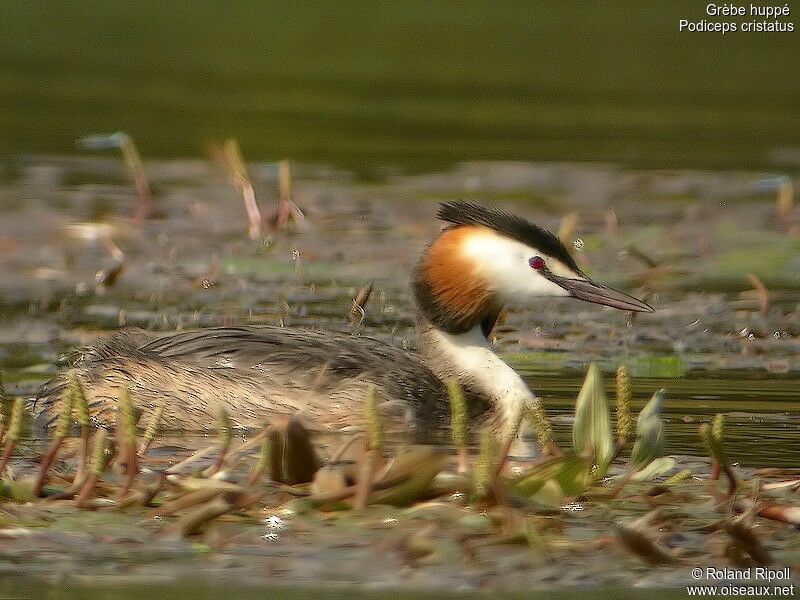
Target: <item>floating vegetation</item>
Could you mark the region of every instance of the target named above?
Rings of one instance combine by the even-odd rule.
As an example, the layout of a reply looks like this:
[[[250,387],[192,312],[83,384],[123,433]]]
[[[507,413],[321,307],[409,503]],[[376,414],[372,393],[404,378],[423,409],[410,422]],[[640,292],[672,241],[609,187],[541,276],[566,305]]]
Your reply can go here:
[[[283,581],[365,581],[380,587],[409,577],[461,587],[593,586],[608,581],[683,584],[687,565],[794,564],[797,560],[800,476],[795,468],[753,469],[752,464],[795,466],[797,366],[796,240],[773,229],[759,233],[734,226],[726,234],[711,210],[698,222],[695,201],[669,203],[670,226],[660,230],[636,220],[634,203],[619,199],[608,222],[614,236],[580,233],[595,267],[610,283],[631,289],[641,282],[659,291],[652,299],[662,309],[627,328],[624,318],[586,307],[580,319],[556,302],[541,313],[510,311],[491,334],[503,356],[512,354],[540,396],[524,414],[543,453],[523,461],[498,431],[485,433],[482,453],[477,450],[481,431],[469,431],[466,402],[451,399],[452,447],[410,446],[383,426],[371,400],[365,405],[381,433],[329,438],[306,430],[300,414],[291,422],[270,422],[250,431],[230,430],[212,410],[208,434],[178,436],[170,431],[170,407],[144,406],[133,383],[128,397],[153,417],[136,425],[97,430],[76,372],[67,378],[76,393],[68,430],[48,469],[43,458],[64,430],[55,426],[46,440],[30,440],[22,427],[0,480],[0,559],[8,573],[76,573],[76,578],[118,572],[132,578],[198,576]],[[233,212],[211,177],[188,192],[173,165],[161,162],[150,173],[173,173],[157,184],[165,199],[149,226],[129,234],[120,224],[80,224],[88,212],[129,197],[128,186],[78,175],[69,193],[90,199],[86,209],[53,211],[41,225],[74,220],[73,234],[59,237],[72,246],[61,255],[53,242],[37,236],[37,253],[24,240],[0,239],[12,287],[35,268],[37,282],[4,297],[3,311],[12,315],[0,358],[10,393],[31,399],[37,382],[52,375],[56,351],[125,323],[154,330],[251,323],[342,327],[342,317],[357,322],[350,330],[405,345],[414,319],[395,272],[385,268],[407,258],[407,244],[421,244],[427,205],[417,202],[398,224],[391,202],[421,181],[404,175],[375,205],[313,181],[308,170],[265,168],[303,179],[296,192],[315,212],[319,236],[277,236],[260,244],[247,243],[243,215]],[[579,455],[571,442],[573,404],[589,356],[610,384],[617,369],[617,393],[583,402],[584,416],[608,413],[610,438],[602,432]],[[127,252],[125,277],[111,267],[101,272],[104,297],[91,294],[96,257],[77,255],[76,233],[102,244],[113,236]],[[660,420],[646,419],[662,437],[637,424],[638,405],[663,385],[670,391]],[[725,201],[726,215],[759,214],[753,221],[773,228],[769,207]],[[55,335],[35,333],[17,343],[17,315],[23,321],[44,316]],[[380,291],[380,307],[362,322],[372,280]],[[707,420],[709,456],[683,456],[703,451],[696,429]],[[770,291],[765,309],[757,285],[745,276],[750,269]],[[610,444],[614,454],[605,469],[594,454]],[[734,492],[716,455],[723,457],[737,480]],[[324,367],[312,389],[325,389],[331,374]],[[504,191],[474,191],[502,201],[513,199]],[[131,468],[129,439],[138,444],[137,468]],[[630,266],[642,263],[647,272],[628,280]],[[6,433],[15,399],[4,400]],[[709,239],[697,242],[688,226],[702,228]],[[290,177],[282,178],[283,198],[292,198]],[[36,175],[34,166],[21,178],[28,187]],[[566,194],[546,210],[564,208]],[[4,455],[11,436],[0,434]],[[627,458],[638,439],[635,462]],[[651,571],[650,563],[674,566]]]
[[[500,446],[498,433],[489,427],[481,432],[478,454],[472,461],[467,452],[453,463],[439,448],[390,444],[383,429],[377,395],[370,391],[365,400],[366,435],[351,439],[362,442],[355,462],[342,459],[352,442],[345,443],[328,461],[321,460],[310,433],[298,416],[266,425],[261,432],[232,449],[231,421],[225,409],[219,409],[216,443],[167,468],[152,447],[162,415],[156,410],[143,435],[138,454],[135,400],[126,389],[120,393],[117,429],[113,438],[105,428],[96,429],[86,477],[79,480],[82,457],[64,462],[45,479],[49,465],[42,459],[38,482],[31,483],[23,458],[0,486],[0,496],[11,502],[31,502],[44,511],[66,504],[82,510],[155,517],[154,533],[141,533],[155,545],[164,540],[185,539],[192,543],[236,544],[261,521],[270,529],[260,543],[271,543],[304,530],[336,532],[341,544],[354,543],[380,523],[378,530],[415,525],[401,544],[418,564],[435,564],[472,554],[467,540],[480,540],[484,553],[513,542],[539,555],[558,556],[576,550],[569,533],[573,528],[590,537],[586,548],[613,543],[646,565],[684,565],[711,560],[748,561],[761,565],[775,561],[766,536],[779,525],[800,523],[800,507],[792,498],[794,481],[768,487],[735,475],[724,445],[724,420],[720,415],[700,429],[712,460],[733,482],[725,496],[710,504],[706,485],[692,486],[691,482],[707,480],[696,466],[675,471],[676,458],[662,456],[664,435],[661,414],[665,392],[659,389],[639,414],[630,466],[619,455],[620,428],[612,435],[609,412],[598,371],[591,366],[576,406],[575,451],[522,464],[507,465],[509,449],[524,419],[537,421],[541,439],[549,444],[551,427],[542,407],[521,407]],[[62,411],[45,458],[69,439],[73,414],[81,424],[87,416],[79,380],[71,375],[63,398]],[[457,447],[467,448],[463,393],[450,384],[453,436]],[[4,456],[10,459],[18,439],[24,404],[18,398],[14,403]],[[0,514],[0,537],[14,525],[12,513]],[[681,546],[667,540],[667,531],[687,530]],[[617,403],[632,383],[622,369]],[[727,536],[725,544],[705,543],[712,536]],[[63,466],[75,464],[76,474],[71,478]],[[113,457],[121,472],[108,467]],[[764,521],[777,524],[773,527],[755,526]]]

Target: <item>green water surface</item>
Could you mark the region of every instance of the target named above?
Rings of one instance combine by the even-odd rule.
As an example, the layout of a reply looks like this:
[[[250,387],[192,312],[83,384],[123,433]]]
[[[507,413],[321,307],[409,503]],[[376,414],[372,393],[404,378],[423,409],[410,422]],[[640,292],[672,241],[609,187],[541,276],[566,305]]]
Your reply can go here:
[[[800,145],[800,87],[792,74],[800,72],[796,33],[723,34],[678,32],[679,19],[706,20],[705,3],[681,1],[659,3],[465,2],[461,3],[317,1],[284,3],[238,0],[222,4],[210,1],[117,3],[100,0],[79,0],[72,3],[8,2],[0,11],[0,151],[42,153],[75,152],[74,139],[91,133],[130,132],[146,156],[198,156],[209,141],[236,136],[250,160],[290,159],[331,162],[365,173],[387,165],[427,169],[466,159],[591,160],[650,166],[782,167],[781,151]]]

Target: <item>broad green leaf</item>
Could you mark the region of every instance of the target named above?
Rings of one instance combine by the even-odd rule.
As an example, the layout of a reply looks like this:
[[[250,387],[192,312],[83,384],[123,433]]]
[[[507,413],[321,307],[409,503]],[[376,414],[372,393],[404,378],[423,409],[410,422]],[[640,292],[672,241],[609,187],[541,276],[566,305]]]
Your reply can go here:
[[[631,463],[640,470],[653,460],[662,455],[664,448],[664,438],[662,414],[663,406],[666,390],[662,388],[656,392],[651,399],[640,412],[637,422],[637,437],[631,453]]]
[[[573,439],[574,449],[577,454],[593,457],[595,463],[604,469],[610,461],[613,455],[614,449],[611,420],[602,377],[599,368],[593,362],[589,367],[585,380],[576,400],[575,418],[573,429]]]

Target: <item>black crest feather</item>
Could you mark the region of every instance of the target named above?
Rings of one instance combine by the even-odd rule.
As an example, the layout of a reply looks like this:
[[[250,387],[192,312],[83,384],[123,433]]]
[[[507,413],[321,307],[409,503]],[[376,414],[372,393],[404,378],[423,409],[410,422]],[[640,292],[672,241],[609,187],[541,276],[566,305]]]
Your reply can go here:
[[[493,230],[499,234],[510,238],[525,244],[540,251],[544,254],[557,259],[576,272],[581,273],[579,268],[563,243],[551,232],[535,225],[520,217],[497,209],[466,202],[456,201],[441,204],[437,214],[438,218],[454,225],[482,226]]]

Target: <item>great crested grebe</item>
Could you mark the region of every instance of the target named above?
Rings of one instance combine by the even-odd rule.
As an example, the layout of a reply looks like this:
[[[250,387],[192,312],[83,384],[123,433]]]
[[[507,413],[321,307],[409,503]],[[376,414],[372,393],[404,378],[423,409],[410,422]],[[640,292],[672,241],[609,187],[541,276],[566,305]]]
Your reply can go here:
[[[624,310],[652,312],[651,306],[629,295],[592,282],[580,270],[564,245],[551,233],[519,217],[496,209],[460,202],[442,204],[437,216],[449,224],[426,248],[414,272],[413,289],[418,310],[419,348],[415,354],[365,336],[268,326],[256,327],[223,327],[156,335],[139,330],[123,330],[96,346],[85,350],[73,369],[84,386],[92,414],[98,425],[112,421],[121,386],[126,386],[145,417],[163,403],[165,428],[198,431],[213,427],[220,405],[225,405],[236,427],[259,428],[278,415],[299,414],[312,429],[333,432],[363,425],[363,403],[369,388],[375,387],[385,417],[400,417],[404,427],[423,437],[449,422],[450,412],[445,380],[454,377],[462,384],[472,420],[484,419],[501,428],[507,427],[519,406],[535,398],[518,374],[493,352],[487,338],[505,304],[525,304],[538,297],[571,297]],[[66,380],[63,372],[41,390],[37,410],[44,424],[52,423],[59,410],[57,398]]]

